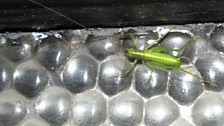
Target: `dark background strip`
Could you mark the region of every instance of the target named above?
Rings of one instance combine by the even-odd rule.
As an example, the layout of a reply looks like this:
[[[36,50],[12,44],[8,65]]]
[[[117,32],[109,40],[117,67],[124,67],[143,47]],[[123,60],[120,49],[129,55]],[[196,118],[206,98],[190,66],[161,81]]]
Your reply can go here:
[[[36,1],[65,15],[87,27],[120,27],[146,25],[155,25],[178,24],[194,23],[217,22],[224,22],[224,0],[36,0]],[[43,31],[52,30],[74,28],[72,29],[81,28],[81,27],[74,23],[50,11],[27,0],[0,0],[0,32],[11,31]]]

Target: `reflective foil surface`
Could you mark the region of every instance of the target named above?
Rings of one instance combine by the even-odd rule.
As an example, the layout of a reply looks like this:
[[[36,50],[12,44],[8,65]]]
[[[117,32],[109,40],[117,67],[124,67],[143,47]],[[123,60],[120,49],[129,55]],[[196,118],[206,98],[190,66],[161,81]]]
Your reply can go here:
[[[189,24],[182,26],[166,26],[96,29],[87,29],[51,31],[47,32],[11,33],[0,33],[0,126],[224,126],[224,92],[224,26],[221,24]],[[180,57],[182,62],[180,67],[190,73],[182,71],[178,68],[169,68],[148,62],[145,64],[139,60],[133,68],[133,58],[127,57],[125,48],[136,48],[128,33],[133,33],[140,51],[150,47],[159,47],[164,49],[156,51]],[[158,39],[161,43],[156,43]]]

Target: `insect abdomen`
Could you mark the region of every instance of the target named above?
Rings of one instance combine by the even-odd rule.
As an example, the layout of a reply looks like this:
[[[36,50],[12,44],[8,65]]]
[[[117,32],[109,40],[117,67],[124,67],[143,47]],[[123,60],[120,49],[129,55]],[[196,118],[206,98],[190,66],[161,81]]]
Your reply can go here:
[[[128,56],[131,57],[141,60],[146,61],[154,62],[165,66],[178,68],[179,66],[180,68],[181,60],[180,62],[180,57],[176,57],[168,54],[157,52],[152,51],[148,50],[142,50],[128,49]]]

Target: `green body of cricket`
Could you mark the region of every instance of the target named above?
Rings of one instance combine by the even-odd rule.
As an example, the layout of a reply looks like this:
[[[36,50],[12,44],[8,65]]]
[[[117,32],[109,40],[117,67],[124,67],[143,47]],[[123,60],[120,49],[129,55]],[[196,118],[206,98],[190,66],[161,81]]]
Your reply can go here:
[[[146,62],[150,62],[163,65],[164,66],[175,68],[179,68],[181,64],[181,58],[179,57],[174,56],[167,54],[159,52],[157,52],[149,50],[145,50],[131,49],[126,49],[127,51],[128,56],[136,59],[146,61]]]
[[[187,73],[198,79],[203,81],[205,84],[209,84],[213,86],[217,86],[216,84],[210,81],[205,80],[201,77],[197,75],[193,74],[181,67],[181,59],[185,59],[186,60],[193,65],[195,64],[188,58],[183,56],[175,56],[164,53],[163,51],[178,51],[176,52],[183,50],[187,45],[193,41],[193,39],[188,42],[182,47],[178,49],[173,49],[158,47],[154,47],[150,46],[148,47],[144,50],[140,50],[138,46],[137,42],[133,34],[131,33],[129,33],[131,39],[136,48],[137,49],[128,49],[130,48],[125,49],[127,53],[128,56],[135,59],[135,60],[133,63],[132,67],[131,67],[125,72],[121,75],[127,75],[133,68],[136,64],[138,60],[141,60],[143,64],[147,66],[148,67],[150,67],[150,64],[152,64],[169,69],[174,69],[179,70],[183,72]],[[168,31],[165,35],[158,40],[158,43],[162,41],[161,40],[169,33]]]

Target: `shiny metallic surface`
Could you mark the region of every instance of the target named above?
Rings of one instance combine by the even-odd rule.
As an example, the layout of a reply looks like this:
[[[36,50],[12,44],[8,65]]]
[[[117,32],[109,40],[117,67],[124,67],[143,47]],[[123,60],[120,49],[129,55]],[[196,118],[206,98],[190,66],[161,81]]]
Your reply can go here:
[[[131,84],[131,72],[124,76],[122,74],[126,73],[129,67],[130,69],[131,64],[128,60],[122,57],[114,57],[105,61],[101,64],[99,76],[99,85],[101,89],[102,89],[104,93],[110,96],[114,95],[124,90],[129,88]]]
[[[50,126],[50,124],[49,124],[43,120],[41,119],[35,118],[31,118],[26,120],[25,121],[18,125],[19,126]]]
[[[224,52],[224,27],[222,26],[219,26],[215,27],[215,28],[210,37],[212,38],[210,39],[212,47],[221,52]]]
[[[74,45],[76,45],[83,42],[85,38],[82,34],[80,29],[75,30],[69,29],[71,30],[67,30],[61,31],[63,32],[59,34],[62,35],[58,37],[56,36],[58,38],[63,38],[66,42],[67,43],[71,43],[72,46],[71,47]]]
[[[8,38],[5,43],[1,43],[0,53],[11,60],[16,62],[21,61],[28,58],[32,55],[33,48],[32,44],[34,43],[33,37],[29,35],[25,35],[27,36],[22,36],[14,39]]]
[[[167,34],[167,35],[162,41],[160,45],[162,47],[172,49],[179,49],[183,47],[189,42],[193,40],[193,39],[188,33],[176,32],[171,32]],[[168,51],[165,53],[171,54],[175,56],[179,56],[183,54],[188,54],[191,50],[190,46],[192,45],[188,45],[187,48],[184,49],[179,51],[180,52],[172,51]]]
[[[13,79],[15,88],[21,93],[27,97],[31,98],[36,96],[41,92],[39,91],[43,90],[49,81],[49,78],[47,74],[45,69],[40,65],[36,62],[32,60],[28,60],[18,65],[13,75]]]
[[[66,30],[43,32],[0,33],[0,126],[224,126],[224,110],[224,59],[222,44],[223,28],[224,24],[211,24],[190,24],[182,26],[166,26],[115,28],[111,28]],[[153,64],[146,66],[140,61],[131,69],[133,59],[128,57],[124,48],[135,48],[129,34],[131,32],[135,36],[137,43],[142,50],[147,46],[161,47],[175,49],[182,47],[188,42],[195,39],[180,52],[158,51],[162,53],[167,53],[185,57],[180,66],[191,73],[182,72],[176,68],[166,68],[157,64]],[[203,78],[202,80],[191,76],[190,73]],[[172,31],[163,38],[159,38],[170,30]],[[209,85],[206,80],[213,82],[216,86]],[[156,40],[162,40],[160,44],[156,45]]]
[[[208,84],[206,84],[206,88],[207,90],[218,91],[223,91],[224,87],[224,83],[223,79],[224,73],[224,57],[220,55],[218,55],[211,53],[207,53],[201,56],[200,56],[196,62],[197,69],[198,69],[201,75],[204,79],[212,82],[218,86],[212,86]]]
[[[118,55],[122,50],[122,48],[118,45],[120,45],[120,41],[117,35],[103,36],[99,36],[89,35],[86,41],[86,44],[88,48],[90,54],[94,56],[96,59],[101,60],[105,59],[106,57],[110,55],[114,55],[116,54]]]
[[[179,109],[177,105],[169,98],[166,96],[158,96],[160,97],[153,98],[148,100],[145,107],[145,117],[144,121],[147,126],[167,126],[174,122],[179,116]]]
[[[193,108],[192,113],[193,120],[197,126],[223,126],[224,124],[224,119],[223,121],[224,115],[224,99],[222,99],[219,95],[211,93],[206,93],[200,97],[196,102]]]
[[[74,125],[81,126],[97,126],[101,124],[106,120],[107,114],[107,109],[106,100],[102,94],[96,91],[88,91],[90,92],[85,92],[79,95],[73,97],[73,118]]]
[[[179,119],[175,122],[174,123],[172,126],[193,126],[191,123],[184,119]]]
[[[58,87],[49,87],[39,96],[36,102],[35,107],[37,112],[40,116],[42,118],[46,121],[52,125],[61,125],[65,123],[68,120],[71,107],[71,100],[69,95],[65,89]]]
[[[5,58],[1,56],[0,57],[0,90],[2,90],[6,87],[10,86],[10,85],[12,81],[13,66],[12,63]]]
[[[135,78],[134,82],[136,91],[143,96],[147,98],[164,93],[166,92],[168,76],[168,71],[166,69],[158,68],[152,68],[150,69],[143,65],[138,65],[136,68],[135,74]]]
[[[70,55],[71,51],[71,50],[70,46],[66,42],[65,40],[61,38],[57,38],[54,36],[50,36],[44,39],[43,39],[40,45],[37,50],[36,54],[39,61],[39,62],[49,70],[53,71],[56,70],[67,61]]]
[[[130,91],[126,92],[123,92],[116,97],[113,98],[109,103],[109,116],[110,120],[114,125],[119,126],[138,126],[140,123],[142,119],[143,115],[143,100],[136,94]]]
[[[27,102],[26,99],[17,92],[14,90],[10,89],[6,89],[0,93],[0,126],[12,126],[18,123],[24,119],[27,114],[28,110]]]
[[[191,51],[187,53],[189,54],[184,54],[186,55],[193,61],[194,61],[199,57],[205,53],[207,53],[208,49],[208,39],[207,39],[203,36],[201,37],[199,37],[195,39],[196,40],[192,42]]]
[[[177,70],[172,70],[171,73],[169,83],[169,95],[176,100],[179,104],[188,105],[194,102],[203,91],[204,88],[201,81],[197,78],[196,78],[189,74],[184,72],[181,72]],[[190,68],[186,70],[198,76],[200,76],[201,75],[197,74],[197,70],[193,68]],[[181,67],[185,68],[183,67],[188,67],[191,65],[186,65]]]
[[[92,88],[95,86],[96,78],[97,74],[98,66],[97,62],[89,56],[84,54],[77,54],[70,59],[66,65],[64,70],[62,73],[62,80],[66,88],[73,93],[79,93]]]

